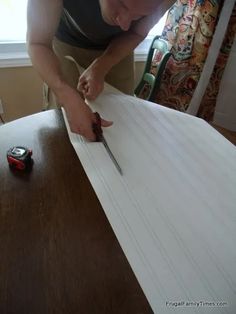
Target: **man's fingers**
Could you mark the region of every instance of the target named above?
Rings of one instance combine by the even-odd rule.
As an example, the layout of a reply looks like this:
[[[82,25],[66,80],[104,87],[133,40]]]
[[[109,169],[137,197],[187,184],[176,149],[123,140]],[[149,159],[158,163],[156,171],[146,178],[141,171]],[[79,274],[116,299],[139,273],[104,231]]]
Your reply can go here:
[[[102,92],[103,88],[99,86],[95,87],[94,86],[92,87],[90,86],[87,91],[85,96],[87,96],[85,97],[89,100],[95,100],[101,92]]]
[[[104,118],[100,117],[101,121],[101,126],[104,127],[108,127],[112,125],[113,123],[113,121],[102,119]],[[96,115],[97,114],[93,113],[93,117],[92,119],[94,123],[97,123],[97,120]]]
[[[86,92],[88,89],[88,85],[85,83],[81,84],[78,85],[78,90],[82,92]]]
[[[82,134],[80,135],[84,136],[87,140],[91,141],[95,141],[96,140],[96,136],[92,130],[87,130]]]
[[[88,140],[91,141],[95,141],[96,137],[91,127],[91,129],[84,129],[80,127],[74,127],[72,126],[70,127],[72,132],[75,133],[76,133],[84,137]]]
[[[82,83],[79,83],[78,88],[78,90],[82,92],[85,98],[89,100],[95,100],[96,96],[96,92],[93,90],[91,90],[91,87],[90,87],[88,82],[86,81]]]
[[[104,127],[108,127],[112,125],[113,123],[113,121],[109,121],[101,118],[101,126]]]
[[[94,141],[96,140],[96,136],[92,129],[92,125],[91,124],[91,128],[86,128],[88,127],[83,128],[83,126],[78,127],[77,125],[75,126],[71,124],[70,127],[72,132],[75,133],[79,134],[84,137],[88,140],[90,141]],[[101,126],[104,127],[108,127],[112,125],[114,123],[111,121],[109,121],[101,118]],[[93,121],[96,122],[96,120]],[[69,122],[70,124],[70,121]]]
[[[79,80],[79,84],[83,84],[87,79],[86,80],[85,76],[81,75],[83,76],[80,76]]]
[[[93,95],[92,95],[88,92],[86,92],[84,95],[87,100],[93,101],[97,98]]]

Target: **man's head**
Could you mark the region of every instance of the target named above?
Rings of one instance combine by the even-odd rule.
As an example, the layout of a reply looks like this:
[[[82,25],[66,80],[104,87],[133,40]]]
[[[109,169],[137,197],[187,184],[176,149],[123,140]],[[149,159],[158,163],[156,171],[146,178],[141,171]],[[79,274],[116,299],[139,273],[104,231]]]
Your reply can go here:
[[[140,18],[151,14],[157,6],[158,0],[99,0],[102,15],[105,22],[111,25],[116,25],[120,26],[120,28],[124,30],[128,30],[130,26],[132,21],[140,19]]]

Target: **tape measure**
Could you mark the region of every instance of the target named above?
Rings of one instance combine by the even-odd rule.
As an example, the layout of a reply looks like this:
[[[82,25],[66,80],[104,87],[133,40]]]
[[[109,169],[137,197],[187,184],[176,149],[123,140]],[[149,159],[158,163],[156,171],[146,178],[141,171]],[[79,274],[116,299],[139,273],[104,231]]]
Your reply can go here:
[[[22,146],[14,146],[7,151],[7,159],[10,167],[20,170],[24,170],[28,168],[32,165],[32,160],[31,158],[32,154],[32,150]]]

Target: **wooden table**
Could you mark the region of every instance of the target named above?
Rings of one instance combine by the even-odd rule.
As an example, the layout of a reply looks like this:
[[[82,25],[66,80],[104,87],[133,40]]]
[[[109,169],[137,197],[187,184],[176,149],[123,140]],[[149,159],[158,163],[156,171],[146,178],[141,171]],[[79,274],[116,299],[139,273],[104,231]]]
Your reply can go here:
[[[23,118],[0,127],[0,313],[24,314],[69,313],[85,314],[114,313],[124,314],[143,313],[153,313],[122,250],[68,138],[61,112],[52,110]],[[15,145],[20,145],[32,148],[34,164],[31,172],[10,171],[6,158],[6,150]]]

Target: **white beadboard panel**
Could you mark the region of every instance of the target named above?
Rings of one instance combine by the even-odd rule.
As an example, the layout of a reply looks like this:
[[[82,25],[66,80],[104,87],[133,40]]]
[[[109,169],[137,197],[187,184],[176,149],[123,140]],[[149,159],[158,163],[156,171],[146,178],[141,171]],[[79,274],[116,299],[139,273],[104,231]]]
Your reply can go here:
[[[65,112],[64,116],[71,142],[80,160],[127,258],[152,308],[155,313],[215,313],[235,314],[236,308],[236,192],[236,147],[201,119],[154,104],[134,97],[104,92],[91,106],[105,118],[114,121],[114,126],[104,129],[104,135],[123,172],[122,177],[116,169],[102,143],[94,143],[88,142],[78,135],[70,132]],[[225,302],[224,306],[219,306],[218,302]],[[174,306],[175,302],[180,302],[180,306]],[[188,301],[193,303],[189,306]]]

